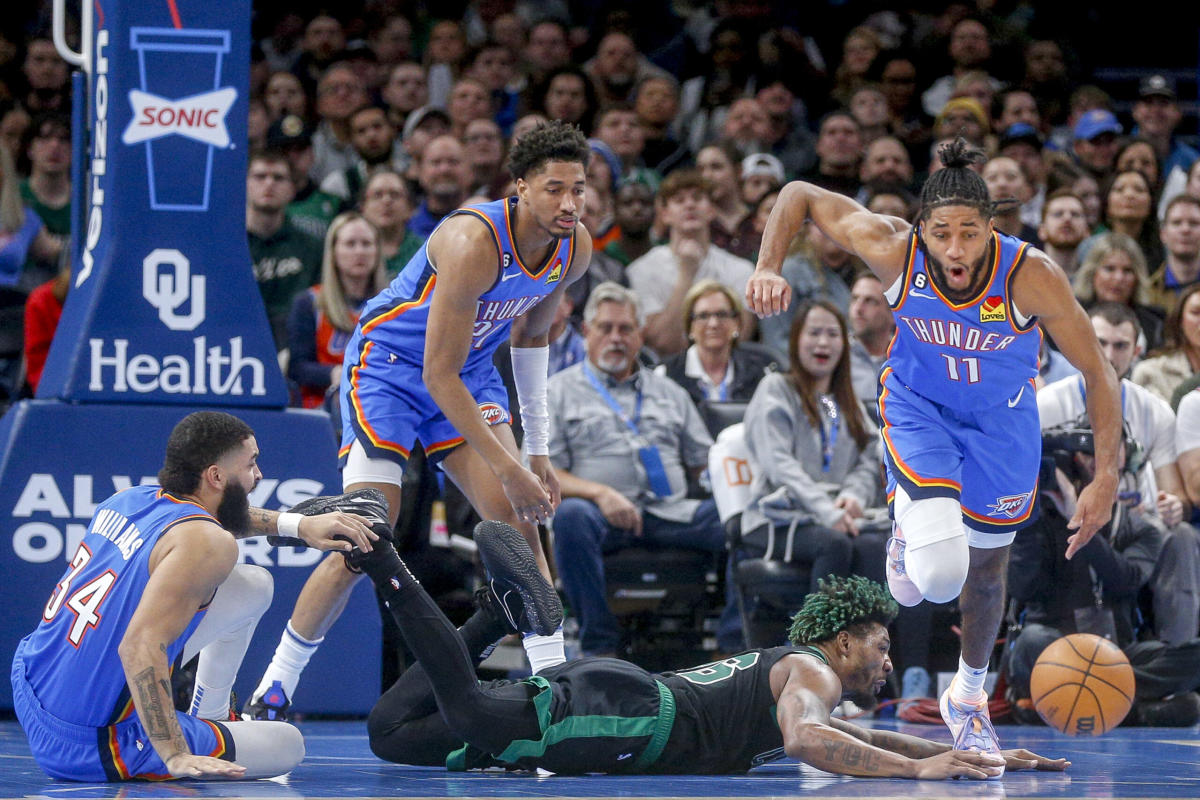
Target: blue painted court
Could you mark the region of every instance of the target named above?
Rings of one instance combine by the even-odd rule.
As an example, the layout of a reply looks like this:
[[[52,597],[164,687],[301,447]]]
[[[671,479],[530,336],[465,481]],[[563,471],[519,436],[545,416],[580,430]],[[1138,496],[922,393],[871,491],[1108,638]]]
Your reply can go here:
[[[621,776],[562,777],[500,772],[450,773],[440,769],[407,767],[380,762],[368,748],[364,721],[307,721],[299,724],[306,738],[307,758],[295,771],[280,779],[224,783],[188,781],[161,783],[87,784],[59,782],[47,779],[31,758],[22,732],[15,721],[0,722],[0,798],[197,798],[210,797],[299,798],[415,797],[428,798],[496,797],[517,798],[568,797],[671,797],[702,798],[799,796],[885,800],[910,798],[1200,798],[1200,729],[1122,728],[1096,739],[1071,739],[1045,728],[1002,726],[998,729],[1005,747],[1025,747],[1045,755],[1068,757],[1073,763],[1066,773],[1018,772],[990,782],[857,779],[830,775],[793,762],[780,762],[737,776]],[[949,736],[942,726],[898,724],[891,720],[869,723],[943,741]]]

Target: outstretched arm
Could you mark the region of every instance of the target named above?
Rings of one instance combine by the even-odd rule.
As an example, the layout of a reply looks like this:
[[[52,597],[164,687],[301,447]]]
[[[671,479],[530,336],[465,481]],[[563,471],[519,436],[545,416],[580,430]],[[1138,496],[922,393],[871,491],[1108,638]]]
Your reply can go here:
[[[786,311],[790,302],[790,287],[779,273],[789,245],[802,228],[806,220],[810,220],[841,248],[860,257],[880,279],[885,287],[890,286],[902,270],[911,226],[902,220],[870,212],[852,199],[808,183],[797,181],[784,186],[767,222],[755,272],[747,285],[746,300],[748,308],[760,316],[768,316]]]
[[[846,733],[879,748],[915,759],[926,759],[951,750],[949,745],[932,741],[898,732],[878,729],[865,729],[839,719],[831,718],[831,724]],[[1050,759],[1024,749],[1002,750],[1001,754],[1005,759],[1006,771],[1033,769],[1041,771],[1063,771],[1071,764],[1065,758]]]
[[[1080,494],[1075,512],[1067,527],[1076,531],[1068,540],[1066,558],[1071,559],[1111,517],[1118,481],[1118,463],[1122,424],[1119,383],[1111,366],[1101,351],[1089,318],[1074,297],[1063,271],[1047,256],[1039,251],[1030,251],[1014,280],[1013,301],[1022,314],[1036,316],[1070,362],[1082,373],[1085,385],[1088,416],[1093,430],[1095,453],[1095,478]]]
[[[841,685],[835,673],[826,666],[805,663],[802,656],[786,656],[772,668],[771,681],[773,689],[781,683],[777,696],[777,712],[786,754],[820,769],[833,773],[858,776],[933,779],[960,777],[983,779],[996,775],[1000,766],[998,759],[986,753],[952,750],[943,747],[929,755],[911,756],[874,745],[868,733],[847,730],[853,726],[830,719],[829,711],[841,697]]]

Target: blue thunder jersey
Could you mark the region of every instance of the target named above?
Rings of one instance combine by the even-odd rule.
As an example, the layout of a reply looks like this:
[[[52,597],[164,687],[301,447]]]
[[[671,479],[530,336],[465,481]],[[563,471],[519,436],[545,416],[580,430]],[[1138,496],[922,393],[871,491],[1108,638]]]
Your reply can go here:
[[[137,486],[118,493],[100,504],[67,570],[51,594],[38,627],[22,641],[25,676],[42,707],[61,720],[84,726],[102,727],[120,722],[134,711],[118,649],[149,580],[149,561],[156,542],[177,523],[198,519],[217,522],[202,506],[175,498],[156,486]],[[179,638],[169,644],[165,659],[172,665],[205,613],[200,609]]]
[[[935,284],[926,263],[926,253],[914,227],[903,274],[887,294],[897,326],[889,351],[887,364],[908,388],[939,405],[961,410],[980,409],[1008,401],[1037,375],[1041,337],[1036,318],[1021,319],[1012,304],[1012,282],[1030,246],[1026,242],[994,231],[988,281],[975,297],[957,304],[944,297]]]
[[[518,200],[516,196],[458,209],[448,216],[469,215],[479,218],[492,232],[499,256],[496,280],[478,300],[471,348],[462,370],[464,374],[491,360],[495,350],[508,336],[513,320],[533,307],[555,288],[570,269],[574,252],[575,236],[563,239],[541,265],[528,266],[523,263],[514,243],[514,217]],[[437,267],[428,260],[427,241],[385,290],[368,302],[361,316],[358,331],[362,341],[352,343],[356,350],[371,344],[395,356],[398,361],[419,368],[423,363],[429,311],[437,280]]]

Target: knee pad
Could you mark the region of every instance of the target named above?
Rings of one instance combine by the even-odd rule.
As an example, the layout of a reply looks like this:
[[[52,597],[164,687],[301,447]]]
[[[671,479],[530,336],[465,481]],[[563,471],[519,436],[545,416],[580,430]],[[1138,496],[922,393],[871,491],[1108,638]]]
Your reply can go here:
[[[959,502],[951,498],[938,497],[914,500],[909,497],[902,487],[897,486],[893,508],[896,521],[906,543],[904,560],[906,573],[928,601],[939,603],[948,602],[958,597],[965,582],[970,564],[969,546]]]
[[[946,539],[919,547],[907,546],[905,554],[905,569],[926,600],[937,603],[949,602],[958,597],[966,581],[970,562],[970,550],[965,533],[954,538]]]

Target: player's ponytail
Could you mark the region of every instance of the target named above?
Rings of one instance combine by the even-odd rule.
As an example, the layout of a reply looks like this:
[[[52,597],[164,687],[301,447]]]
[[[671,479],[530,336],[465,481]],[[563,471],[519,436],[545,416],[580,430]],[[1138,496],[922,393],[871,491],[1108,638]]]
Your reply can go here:
[[[970,167],[987,159],[980,149],[972,147],[961,135],[953,141],[939,147],[937,156],[944,168],[929,176],[922,189],[920,219],[927,219],[931,211],[939,206],[960,205],[977,209],[985,219],[990,219],[994,213],[986,182]]]

